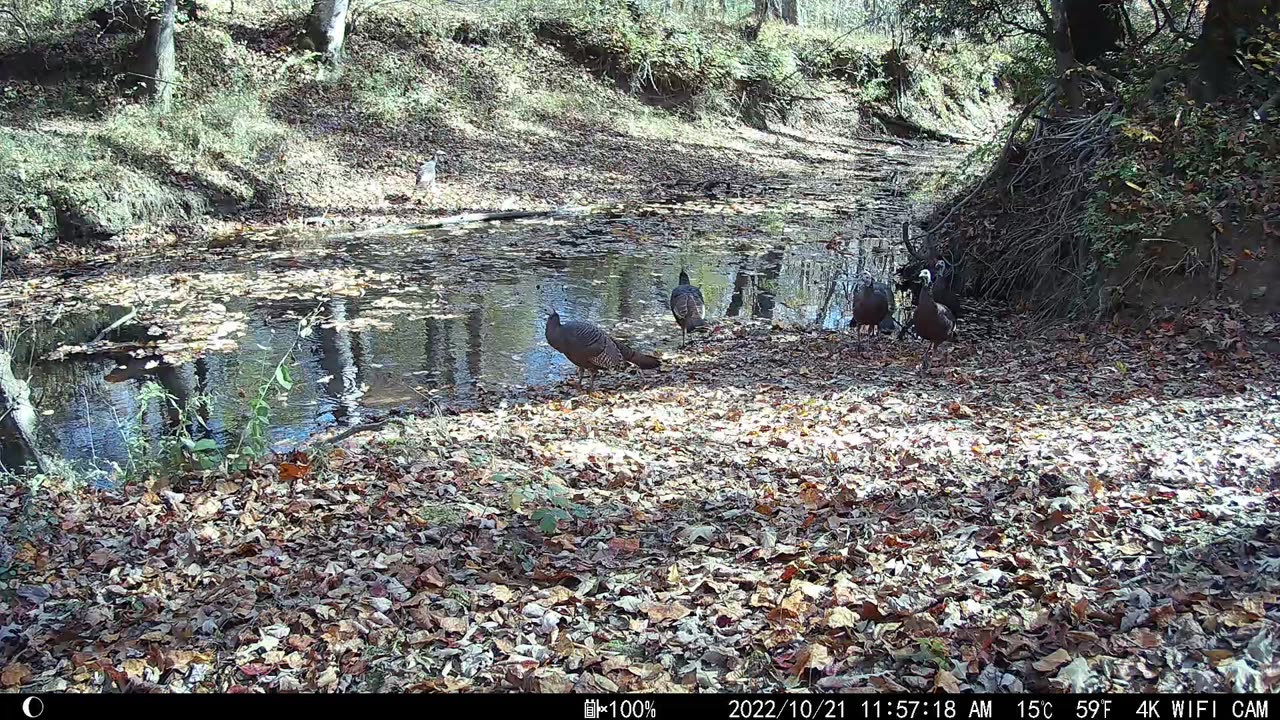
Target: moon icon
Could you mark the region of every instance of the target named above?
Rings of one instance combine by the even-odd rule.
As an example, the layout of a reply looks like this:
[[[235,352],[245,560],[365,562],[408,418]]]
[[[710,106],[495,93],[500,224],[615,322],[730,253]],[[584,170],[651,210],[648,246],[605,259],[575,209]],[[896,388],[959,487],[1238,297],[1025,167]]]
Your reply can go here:
[[[22,712],[28,718],[37,718],[41,716],[44,710],[44,706],[43,701],[38,697],[32,696],[25,699],[22,704]]]

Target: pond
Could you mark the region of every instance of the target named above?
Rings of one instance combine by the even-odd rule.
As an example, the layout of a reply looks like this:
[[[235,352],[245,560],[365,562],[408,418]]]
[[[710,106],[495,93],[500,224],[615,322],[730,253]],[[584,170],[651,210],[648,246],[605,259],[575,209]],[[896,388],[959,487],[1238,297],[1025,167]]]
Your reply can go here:
[[[154,381],[182,403],[197,396],[210,399],[202,418],[220,444],[232,443],[242,430],[248,403],[287,352],[294,384],[287,396],[272,392],[270,441],[281,450],[324,429],[357,425],[396,410],[416,410],[440,403],[465,407],[574,375],[574,367],[544,342],[545,308],[556,308],[564,319],[589,319],[645,350],[679,353],[680,333],[666,306],[681,268],[703,289],[709,318],[753,318],[847,329],[856,281],[866,275],[889,285],[906,257],[899,241],[912,190],[950,166],[955,152],[932,146],[886,145],[851,162],[745,197],[611,207],[578,215],[507,222],[482,222],[424,230],[386,228],[355,233],[247,234],[240,245],[181,257],[140,258],[80,275],[30,280],[15,308],[27,308],[14,353],[16,374],[29,378],[41,436],[50,452],[97,469],[126,461],[130,434],[158,437],[181,420],[172,407],[144,402],[143,387]],[[299,318],[314,316],[311,334],[299,338]],[[86,345],[122,317],[128,320],[95,345]],[[909,303],[897,297],[899,319]]]

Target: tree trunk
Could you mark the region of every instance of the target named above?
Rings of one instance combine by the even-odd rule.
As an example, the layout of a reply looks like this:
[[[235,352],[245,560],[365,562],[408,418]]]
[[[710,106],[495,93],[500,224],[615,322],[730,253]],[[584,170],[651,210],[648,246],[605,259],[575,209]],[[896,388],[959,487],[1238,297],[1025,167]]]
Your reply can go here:
[[[781,6],[781,14],[782,18],[787,24],[798,25],[799,23],[798,0],[780,0]]]
[[[1077,65],[1075,58],[1065,4],[1066,0],[1052,0],[1053,33],[1052,38],[1061,97],[1065,98],[1071,109],[1079,108],[1083,102],[1078,80],[1075,76],[1074,70]]]
[[[1196,97],[1203,102],[1210,102],[1236,89],[1237,67],[1233,60],[1235,54],[1241,45],[1241,40],[1254,32],[1269,21],[1273,22],[1280,7],[1280,0],[1209,0],[1197,51],[1199,62],[1195,92]]]
[[[26,383],[14,375],[12,368],[12,359],[7,350],[0,349],[0,447],[6,463],[21,466],[33,463],[39,473],[46,473],[52,470],[49,460],[39,449],[36,433],[36,413],[30,401],[29,389]],[[20,468],[10,467],[15,470]]]
[[[783,4],[787,0],[754,0],[754,4],[755,12],[761,20],[778,19],[783,19]]]
[[[144,44],[144,54],[140,64],[141,70],[148,92],[154,103],[162,112],[167,112],[171,106],[176,78],[176,57],[174,37],[177,7],[177,0],[164,0],[159,13],[153,13],[149,18]]]
[[[1074,56],[1081,63],[1092,63],[1108,51],[1120,50],[1126,35],[1125,17],[1122,0],[1066,0],[1065,4]]]
[[[308,22],[308,36],[315,50],[323,55],[328,63],[335,69],[340,67],[345,39],[346,22],[349,0],[314,0]]]

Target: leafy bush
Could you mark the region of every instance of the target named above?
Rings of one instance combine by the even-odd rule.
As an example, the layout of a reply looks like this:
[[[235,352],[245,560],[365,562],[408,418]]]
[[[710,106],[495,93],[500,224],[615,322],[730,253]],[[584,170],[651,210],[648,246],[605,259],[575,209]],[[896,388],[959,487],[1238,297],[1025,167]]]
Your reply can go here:
[[[1088,227],[1104,260],[1112,264],[1130,249],[1139,236],[1157,236],[1184,218],[1202,217],[1218,228],[1259,218],[1274,210],[1275,198],[1280,197],[1280,141],[1271,129],[1246,117],[1232,107],[1189,105],[1170,99],[1134,111],[1118,125],[1114,151],[1098,172],[1099,191],[1089,198]]]

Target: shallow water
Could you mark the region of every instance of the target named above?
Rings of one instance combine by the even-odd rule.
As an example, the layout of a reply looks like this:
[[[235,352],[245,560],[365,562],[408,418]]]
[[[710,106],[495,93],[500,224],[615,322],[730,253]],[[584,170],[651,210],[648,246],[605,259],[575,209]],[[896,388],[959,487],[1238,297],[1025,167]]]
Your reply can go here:
[[[668,295],[682,267],[703,288],[709,318],[749,317],[835,328],[848,327],[854,283],[861,274],[888,284],[905,257],[897,242],[905,210],[901,178],[886,159],[877,171],[820,178],[809,188],[790,188],[786,198],[715,201],[627,208],[577,218],[477,224],[427,231],[388,230],[349,235],[274,237],[251,253],[212,254],[197,267],[156,269],[155,274],[184,274],[182,290],[155,302],[146,314],[182,313],[208,303],[243,321],[235,337],[191,360],[172,364],[147,357],[76,355],[54,362],[17,350],[19,375],[29,375],[43,438],[61,456],[98,467],[126,460],[126,434],[139,431],[153,437],[179,421],[172,409],[140,406],[139,393],[146,382],[155,381],[181,401],[199,395],[213,399],[204,421],[224,445],[239,436],[247,402],[295,340],[292,392],[272,400],[272,441],[281,449],[327,427],[358,425],[393,409],[415,409],[436,401],[466,406],[486,396],[519,394],[521,387],[545,384],[573,374],[575,368],[543,342],[544,308],[556,308],[564,319],[590,319],[644,349],[677,352],[681,336],[666,307]],[[99,301],[91,312],[68,313],[37,332],[46,347],[86,341],[124,313],[104,311]],[[309,337],[297,339],[298,318],[316,310],[320,320]],[[358,270],[359,290],[330,293],[324,283],[347,284]],[[146,338],[146,318],[120,333]],[[125,280],[129,288],[146,284],[141,275]],[[828,247],[837,233],[845,239],[839,248]],[[896,311],[900,317],[907,303],[899,296]]]

